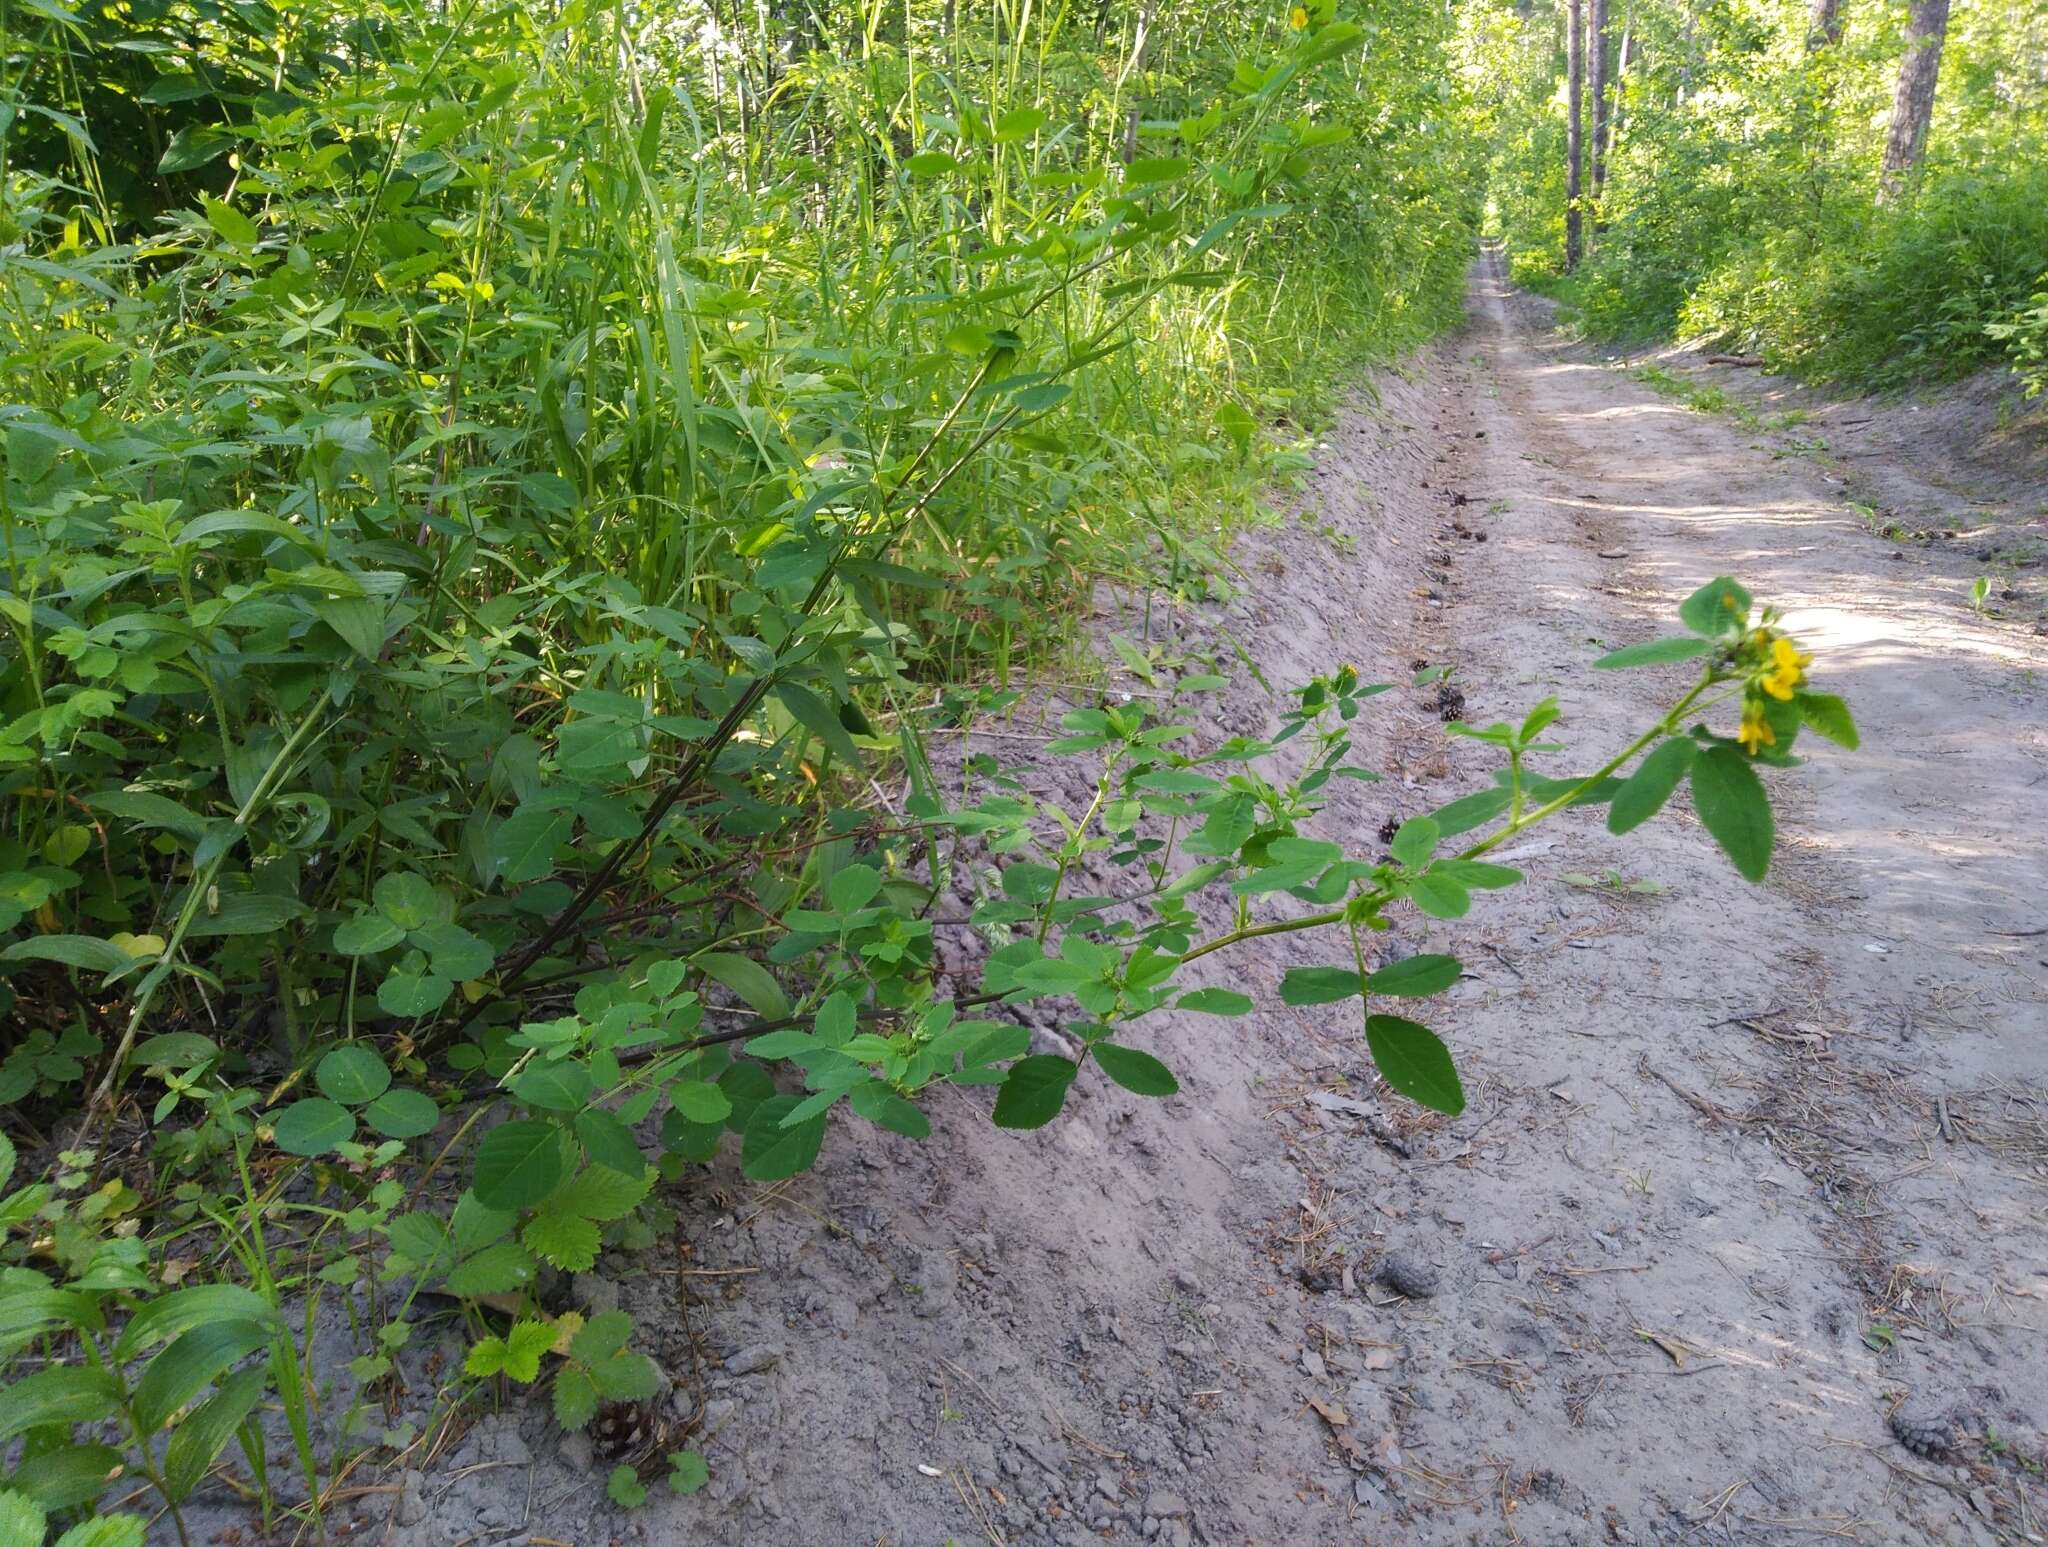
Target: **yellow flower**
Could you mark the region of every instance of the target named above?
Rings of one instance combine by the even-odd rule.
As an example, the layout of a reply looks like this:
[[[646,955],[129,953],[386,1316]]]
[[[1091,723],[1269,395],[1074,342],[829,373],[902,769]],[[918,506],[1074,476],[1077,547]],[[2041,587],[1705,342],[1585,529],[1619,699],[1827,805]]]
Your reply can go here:
[[[1753,755],[1765,746],[1775,745],[1774,733],[1764,717],[1763,705],[1753,702],[1745,705],[1737,739],[1747,752]]]
[[[1309,13],[1305,7],[1297,5],[1290,10],[1289,15],[1290,28],[1297,32],[1306,29],[1309,24]]]
[[[1760,680],[1763,690],[1779,700],[1789,701],[1804,678],[1804,669],[1811,657],[1798,651],[1789,639],[1779,636],[1771,642],[1771,670]]]

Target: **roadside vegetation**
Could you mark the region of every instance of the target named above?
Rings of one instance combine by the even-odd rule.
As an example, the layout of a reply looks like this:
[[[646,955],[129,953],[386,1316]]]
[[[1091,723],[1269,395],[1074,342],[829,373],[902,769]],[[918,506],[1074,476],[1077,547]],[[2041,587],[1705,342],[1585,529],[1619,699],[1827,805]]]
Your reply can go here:
[[[1456,318],[1499,107],[1479,100],[1468,19],[1434,5],[1211,9],[685,8],[90,5],[21,0],[0,14],[0,446],[0,1540],[99,1547],[186,1536],[191,1501],[234,1496],[258,1522],[316,1531],[350,1474],[432,1450],[424,1427],[385,1421],[398,1385],[427,1383],[444,1426],[476,1395],[538,1387],[569,1429],[651,1395],[657,1375],[624,1316],[564,1309],[560,1278],[663,1238],[663,1190],[735,1147],[745,1176],[769,1182],[810,1167],[838,1120],[926,1134],[920,1095],[943,1083],[993,1086],[996,1124],[1042,1126],[1081,1076],[1165,1096],[1177,1079],[1124,1029],[1150,1011],[1242,1015],[1244,995],[1175,983],[1182,963],[1282,931],[1327,930],[1334,964],[1288,977],[1288,1004],[1350,1004],[1391,1090],[1451,1112],[1464,1098],[1445,1044],[1377,1003],[1447,988],[1453,957],[1376,961],[1371,939],[1402,908],[1450,919],[1518,874],[1482,856],[1530,824],[1594,803],[1626,832],[1688,781],[1702,820],[1745,877],[1764,874],[1773,833],[1758,765],[1784,765],[1801,727],[1853,746],[1854,726],[1765,608],[1724,579],[1687,602],[1683,633],[1598,664],[1695,663],[1697,682],[1635,742],[1559,767],[1546,704],[1517,724],[1458,728],[1499,749],[1499,780],[1363,854],[1302,833],[1331,779],[1374,777],[1359,715],[1378,685],[1347,664],[1276,694],[1271,737],[1192,746],[1175,714],[1223,678],[1180,674],[1150,706],[1077,709],[1045,750],[1098,770],[1082,810],[1034,804],[982,759],[970,799],[935,774],[930,739],[1012,706],[1045,665],[1068,657],[1098,586],[1185,599],[1232,586],[1227,542],[1310,443],[1358,364],[1418,342]],[[932,905],[962,863],[979,867],[980,989],[940,998]],[[996,1005],[1049,995],[1074,1003],[1080,1060],[1038,1054]],[[615,1502],[703,1486],[705,1458],[685,1448],[613,1472]],[[424,1317],[460,1319],[467,1358],[434,1370],[407,1355]],[[1075,894],[1077,868],[1104,855],[1130,879],[1116,898]]]

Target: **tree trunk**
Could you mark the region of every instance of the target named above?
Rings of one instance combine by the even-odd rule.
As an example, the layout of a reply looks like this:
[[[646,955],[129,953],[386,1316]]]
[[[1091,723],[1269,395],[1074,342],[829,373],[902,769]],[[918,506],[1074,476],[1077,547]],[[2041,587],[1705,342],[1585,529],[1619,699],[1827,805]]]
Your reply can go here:
[[[1588,86],[1591,96],[1591,133],[1589,167],[1591,226],[1595,236],[1604,226],[1600,211],[1605,175],[1605,160],[1610,118],[1607,71],[1608,39],[1608,0],[1590,0],[1587,51]]]
[[[1611,159],[1615,154],[1623,121],[1629,69],[1634,45],[1633,0],[1629,0],[1624,16],[1612,86],[1612,103],[1609,116],[1608,138],[1603,154],[1605,159]]]
[[[1949,10],[1949,0],[1910,0],[1905,46],[1901,60],[1885,149],[1879,191],[1880,202],[1892,202],[1902,193],[1923,157],[1935,96],[1942,49]]]
[[[1582,95],[1584,32],[1581,0],[1568,0],[1567,30],[1567,166],[1564,269],[1568,274],[1578,266],[1582,250],[1581,209],[1582,121]]]
[[[1811,0],[1809,14],[1809,28],[1806,41],[1806,49],[1810,53],[1839,44],[1842,35],[1841,0]]]

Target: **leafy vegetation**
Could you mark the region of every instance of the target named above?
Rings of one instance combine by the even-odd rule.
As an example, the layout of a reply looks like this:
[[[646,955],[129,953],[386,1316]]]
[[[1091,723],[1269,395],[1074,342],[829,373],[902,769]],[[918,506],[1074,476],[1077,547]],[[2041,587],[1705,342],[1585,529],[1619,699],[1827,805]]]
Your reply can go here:
[[[1517,874],[1484,857],[1507,836],[1576,806],[1609,802],[1615,832],[1645,821],[1689,778],[1702,820],[1744,876],[1764,873],[1773,831],[1756,763],[1783,763],[1802,725],[1853,746],[1848,714],[1732,580],[1686,603],[1687,633],[1595,664],[1698,663],[1695,686],[1589,776],[1547,774],[1555,706],[1468,733],[1501,753],[1498,782],[1401,828],[1381,857],[1303,835],[1334,779],[1369,779],[1355,737],[1374,687],[1345,665],[1279,698],[1273,735],[1191,748],[1184,716],[1221,675],[1159,675],[1153,646],[1117,642],[1158,703],[1074,711],[1045,754],[1091,760],[1092,796],[1063,810],[978,758],[967,795],[940,785],[927,739],[1012,704],[1100,582],[1201,592],[1358,359],[1405,346],[1454,317],[1477,214],[1483,131],[1453,14],[1414,3],[1343,18],[1330,0],[1281,15],[927,8],[637,16],[619,7],[91,7],[32,0],[0,13],[4,224],[0,642],[0,1104],[0,1514],[13,1540],[127,1544],[211,1485],[316,1527],[350,1466],[428,1438],[385,1414],[429,1307],[457,1306],[467,1344],[436,1421],[479,1390],[536,1388],[570,1430],[653,1395],[660,1376],[621,1314],[561,1310],[548,1280],[659,1239],[661,1192],[735,1143],[746,1176],[771,1181],[810,1167],[839,1116],[921,1139],[934,1086],[992,1086],[998,1126],[1043,1126],[1083,1076],[1164,1097],[1179,1081],[1129,1030],[1146,1014],[1243,1015],[1245,996],[1178,980],[1187,962],[1284,931],[1330,930],[1339,961],[1288,975],[1286,1004],[1350,1004],[1389,1087],[1447,1112],[1463,1104],[1455,1064],[1434,1031],[1371,1003],[1440,993],[1460,971],[1449,955],[1377,963],[1370,941],[1402,907],[1450,920]],[[931,903],[965,869],[983,884],[969,927],[988,949],[978,989],[941,995]],[[609,1477],[616,1504],[704,1486],[705,1458],[679,1449]],[[1071,1004],[1075,1059],[1039,1054],[997,1004]],[[1080,866],[1102,856],[1130,883],[1113,897],[1076,894]],[[1204,936],[1199,897],[1226,899],[1230,927]]]
[[[1617,12],[1606,45],[1613,64],[1613,125],[1604,186],[1588,196],[1591,252],[1564,285],[1565,168],[1561,10],[1474,12],[1472,50],[1488,95],[1516,126],[1495,141],[1494,216],[1517,278],[1565,294],[1585,328],[1604,337],[1711,335],[1808,378],[1883,389],[1950,377],[2005,357],[2040,384],[2039,297],[2048,269],[2048,211],[2039,195],[2040,168],[2048,163],[2048,104],[2038,86],[2048,42],[2039,8],[2017,0],[1961,0],[1949,10],[1922,159],[1887,178],[1887,122],[1907,37],[1898,5],[1767,2],[1700,9],[1640,0]]]

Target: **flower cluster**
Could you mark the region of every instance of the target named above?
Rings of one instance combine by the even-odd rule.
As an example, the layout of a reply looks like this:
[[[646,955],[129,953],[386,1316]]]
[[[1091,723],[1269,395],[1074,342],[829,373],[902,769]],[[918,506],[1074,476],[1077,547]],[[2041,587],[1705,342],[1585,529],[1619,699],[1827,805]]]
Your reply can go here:
[[[1791,703],[1804,680],[1811,657],[1797,648],[1791,639],[1766,624],[1751,631],[1738,651],[1738,662],[1745,675],[1743,711],[1736,739],[1752,757],[1778,740],[1772,726],[1769,700]]]

